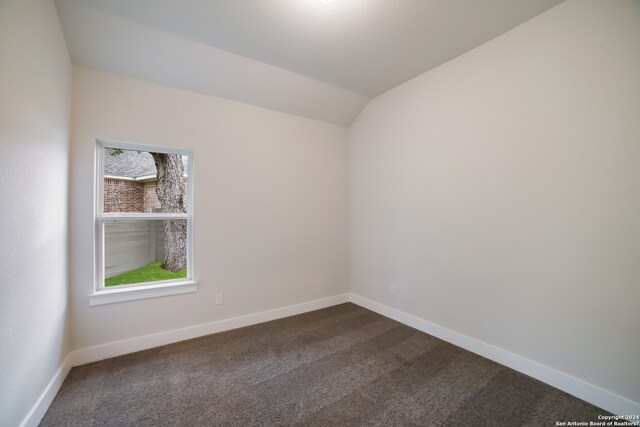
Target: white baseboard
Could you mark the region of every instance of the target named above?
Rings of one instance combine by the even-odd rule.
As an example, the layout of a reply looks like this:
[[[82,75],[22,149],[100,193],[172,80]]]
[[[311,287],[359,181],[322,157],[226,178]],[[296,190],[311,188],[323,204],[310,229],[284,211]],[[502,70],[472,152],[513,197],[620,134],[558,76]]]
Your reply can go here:
[[[54,398],[72,367],[198,337],[261,323],[324,308],[350,301],[361,306],[475,353],[537,379],[615,414],[623,415],[640,413],[640,404],[581,380],[500,348],[440,326],[393,308],[355,294],[349,293],[247,315],[109,343],[73,351],[68,354],[35,404],[19,426],[24,427],[37,426]]]
[[[34,427],[38,425],[55,397],[66,377],[72,367],[70,360],[69,354],[68,354],[34,405],[24,419],[20,425],[20,427]]]
[[[72,367],[152,348],[185,340],[287,317],[344,303],[349,302],[349,294],[343,294],[312,301],[232,318],[144,336],[113,342],[76,350],[69,353],[35,404],[19,426],[28,427],[37,426],[43,417]]]
[[[350,301],[365,308],[453,344],[539,380],[579,398],[614,414],[621,415],[640,414],[640,404],[594,385],[503,349],[430,322],[396,309],[350,292]]]
[[[72,366],[77,366],[109,358],[127,354],[198,337],[261,323],[324,308],[349,301],[349,294],[343,294],[298,304],[265,311],[188,327],[113,342],[76,350],[70,353]]]

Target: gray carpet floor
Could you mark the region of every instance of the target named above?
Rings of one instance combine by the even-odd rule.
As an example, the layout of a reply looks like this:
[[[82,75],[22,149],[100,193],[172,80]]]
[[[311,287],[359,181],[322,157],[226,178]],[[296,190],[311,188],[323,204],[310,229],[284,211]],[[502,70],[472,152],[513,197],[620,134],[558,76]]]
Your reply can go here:
[[[439,425],[554,426],[556,421],[594,421],[605,411],[529,377],[426,334],[350,303],[279,320],[181,342],[73,368],[41,422],[43,426],[90,425],[121,426],[416,426]]]

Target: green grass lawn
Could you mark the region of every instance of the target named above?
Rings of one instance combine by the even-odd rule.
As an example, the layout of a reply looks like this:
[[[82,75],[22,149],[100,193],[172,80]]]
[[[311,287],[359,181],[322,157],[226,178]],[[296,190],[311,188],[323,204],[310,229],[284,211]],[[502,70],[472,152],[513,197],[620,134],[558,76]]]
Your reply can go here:
[[[186,268],[181,270],[180,272],[175,273],[161,268],[162,261],[158,261],[141,268],[127,272],[105,279],[105,287],[127,284],[140,283],[146,282],[184,278],[188,277]]]

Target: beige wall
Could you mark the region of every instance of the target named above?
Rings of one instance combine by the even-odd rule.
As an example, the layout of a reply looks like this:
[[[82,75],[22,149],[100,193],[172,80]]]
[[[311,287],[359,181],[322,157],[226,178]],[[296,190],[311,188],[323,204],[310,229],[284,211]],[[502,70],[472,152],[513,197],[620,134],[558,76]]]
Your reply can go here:
[[[272,111],[236,102],[174,89],[79,68],[74,68],[73,104],[71,207],[72,240],[73,348],[80,348],[213,321],[336,295],[348,291],[348,163],[347,130],[341,127]],[[93,290],[94,152],[96,138],[101,138],[193,149],[195,166],[194,181],[194,215],[195,271],[200,290],[196,293],[89,307],[87,297]],[[224,305],[215,305],[216,292],[224,292]]]
[[[0,0],[0,380],[0,426],[16,426],[24,419],[60,366],[68,350],[67,209],[71,68],[64,40],[52,2],[40,0]]]
[[[640,310],[640,86],[640,1],[569,0],[515,29],[373,100],[350,130],[351,218],[351,288],[358,294],[539,362],[640,403]],[[390,283],[397,285],[397,296],[387,294]]]

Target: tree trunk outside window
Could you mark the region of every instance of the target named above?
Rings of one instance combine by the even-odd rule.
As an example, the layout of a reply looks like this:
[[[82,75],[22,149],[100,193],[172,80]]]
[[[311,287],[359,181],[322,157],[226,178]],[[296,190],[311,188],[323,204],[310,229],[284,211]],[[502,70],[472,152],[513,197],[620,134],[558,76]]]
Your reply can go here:
[[[150,153],[154,160],[157,172],[157,187],[156,191],[163,213],[186,213],[185,193],[184,168],[181,155],[161,153]],[[186,267],[187,252],[187,221],[182,220],[164,220],[164,226],[165,244],[162,268],[174,272],[178,272]]]

